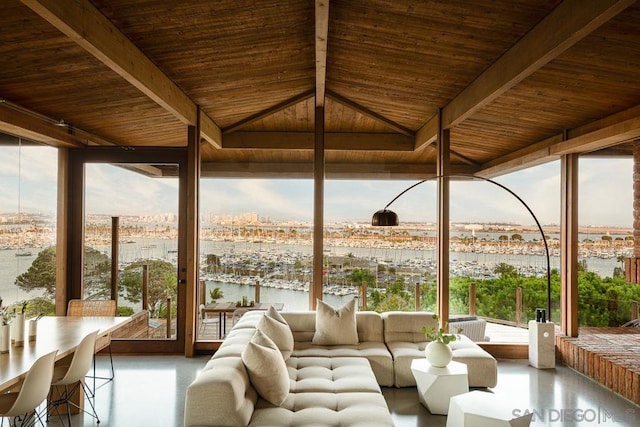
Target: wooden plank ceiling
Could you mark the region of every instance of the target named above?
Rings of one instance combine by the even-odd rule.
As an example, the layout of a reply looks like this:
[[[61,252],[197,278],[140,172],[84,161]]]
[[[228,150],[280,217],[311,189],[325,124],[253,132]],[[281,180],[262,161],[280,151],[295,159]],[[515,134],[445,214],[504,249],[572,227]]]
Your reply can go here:
[[[203,176],[242,176],[311,177],[316,107],[325,108],[326,176],[353,178],[418,178],[433,172],[438,121],[451,130],[451,158],[456,172],[493,176],[547,161],[569,152],[629,155],[631,142],[640,137],[640,7],[632,0],[494,0],[403,1],[389,0],[182,0],[177,2],[158,0],[3,0],[0,4],[0,131],[61,147],[91,145],[154,146],[185,146],[188,125],[201,122]]]

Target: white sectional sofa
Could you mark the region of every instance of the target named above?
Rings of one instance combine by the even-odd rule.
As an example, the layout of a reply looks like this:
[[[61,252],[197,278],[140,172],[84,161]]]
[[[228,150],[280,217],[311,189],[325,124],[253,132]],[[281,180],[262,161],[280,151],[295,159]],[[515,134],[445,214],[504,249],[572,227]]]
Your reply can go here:
[[[431,314],[395,312],[380,314],[373,312],[356,312],[358,343],[333,346],[312,344],[316,323],[316,312],[281,312],[291,330],[295,341],[293,351],[285,363],[289,379],[289,394],[281,405],[275,405],[262,398],[256,391],[241,357],[264,313],[256,311],[247,313],[234,327],[223,343],[188,389],[185,399],[185,427],[218,426],[300,426],[314,425],[333,426],[392,426],[393,422],[379,386],[402,387],[416,385],[410,370],[411,360],[424,356],[425,338],[419,329],[434,322]],[[469,339],[463,338],[452,343],[454,359],[468,364],[470,387],[494,387],[497,379],[497,361]]]

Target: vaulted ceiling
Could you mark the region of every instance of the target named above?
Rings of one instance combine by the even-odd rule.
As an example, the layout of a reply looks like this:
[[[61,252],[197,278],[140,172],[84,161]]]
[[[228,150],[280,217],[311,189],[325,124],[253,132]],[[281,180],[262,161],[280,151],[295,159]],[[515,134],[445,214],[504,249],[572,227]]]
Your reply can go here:
[[[3,0],[0,4],[0,131],[63,148],[89,145],[154,146],[185,146],[188,126],[199,121],[202,133],[202,173],[206,176],[312,176],[314,132],[321,129],[325,135],[327,177],[416,178],[434,171],[438,125],[450,130],[452,163],[456,171],[493,176],[559,158],[563,154],[629,155],[631,142],[640,136],[640,7],[630,0],[497,0],[489,2],[482,0],[217,0]],[[317,110],[325,112],[322,122],[316,123]]]

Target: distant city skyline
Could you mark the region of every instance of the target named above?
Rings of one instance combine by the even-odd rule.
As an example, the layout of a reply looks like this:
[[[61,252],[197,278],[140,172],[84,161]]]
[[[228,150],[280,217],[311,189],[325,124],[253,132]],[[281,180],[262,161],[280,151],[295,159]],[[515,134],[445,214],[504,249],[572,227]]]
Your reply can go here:
[[[224,215],[251,212],[277,220],[311,221],[313,216],[313,180],[255,179],[205,179],[201,183],[200,209],[202,214]],[[111,165],[87,164],[87,213],[113,215],[153,215],[177,211],[177,180],[149,178]],[[6,147],[0,149],[0,213],[21,211],[55,213],[57,158],[55,149],[47,147]],[[579,162],[579,222],[581,226],[595,225],[631,228],[633,219],[633,193],[632,172],[633,162],[631,158],[596,159],[588,158]],[[533,224],[530,215],[515,198],[500,188],[482,181],[460,182],[453,181],[451,185],[451,220],[461,222]],[[382,208],[398,193],[416,181],[327,180],[325,184],[325,221],[368,221],[375,210]],[[555,161],[493,179],[514,191],[529,205],[542,224],[558,224],[560,220],[560,163]],[[436,217],[436,186],[434,181],[429,181],[405,194],[391,206],[403,222],[434,222]]]

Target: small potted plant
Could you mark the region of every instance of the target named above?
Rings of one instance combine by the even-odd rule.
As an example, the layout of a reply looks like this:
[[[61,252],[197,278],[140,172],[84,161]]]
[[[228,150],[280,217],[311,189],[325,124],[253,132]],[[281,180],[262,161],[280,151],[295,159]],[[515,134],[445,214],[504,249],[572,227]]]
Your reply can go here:
[[[448,324],[444,323],[442,328],[438,326],[439,320],[438,314],[434,314],[432,318],[436,321],[436,326],[432,326],[428,328],[424,325],[421,329],[427,339],[430,340],[425,349],[425,356],[431,365],[435,367],[446,367],[452,359],[453,355],[449,343],[456,340],[456,335],[444,332]]]

